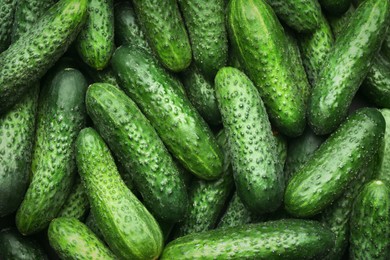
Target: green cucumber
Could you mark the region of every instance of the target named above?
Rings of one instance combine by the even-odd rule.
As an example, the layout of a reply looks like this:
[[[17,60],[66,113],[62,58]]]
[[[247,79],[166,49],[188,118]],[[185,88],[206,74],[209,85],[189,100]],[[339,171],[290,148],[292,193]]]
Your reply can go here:
[[[386,35],[386,36],[382,45],[381,52],[386,58],[390,60],[390,33],[389,31]]]
[[[187,191],[182,177],[179,172],[170,155],[155,130],[133,101],[120,90],[108,84],[102,83],[95,83],[89,87],[86,98],[87,110],[94,123],[94,127],[98,130],[116,156],[121,165],[125,168],[127,174],[131,174],[137,189],[141,194],[147,208],[158,218],[166,221],[175,222],[182,219],[186,212],[188,204]]]
[[[388,109],[381,109],[382,116],[383,116],[386,122],[386,129],[384,138],[384,142],[382,144],[382,157],[380,162],[379,165],[377,174],[376,179],[382,180],[384,182],[388,185],[390,185],[390,110]]]
[[[223,125],[228,139],[229,149],[237,192],[243,202],[251,211],[260,213],[271,212],[275,210],[281,205],[284,186],[284,181],[280,159],[277,154],[276,149],[276,142],[273,135],[267,113],[258,92],[253,84],[245,74],[234,68],[230,67],[226,67],[219,70],[215,79],[216,94],[222,116]]]
[[[284,200],[286,210],[293,216],[304,217],[309,217],[319,213],[337,199],[346,189],[362,167],[366,167],[367,164],[378,150],[383,138],[385,130],[385,121],[378,109],[368,108],[358,110],[345,121],[316,151],[309,160],[290,180],[285,191]]]
[[[244,259],[319,259],[327,254],[334,244],[334,235],[329,229],[322,227],[320,223],[314,221],[300,220],[282,220],[263,223],[214,230],[206,232],[192,234],[175,240],[169,243],[164,250],[161,259]]]
[[[276,144],[276,153],[280,163],[282,169],[284,168],[287,157],[287,153],[288,147],[287,139],[282,135],[276,132],[273,132],[274,137]]]
[[[83,66],[83,64],[81,64],[81,70],[95,83],[106,83],[110,84],[119,89],[121,89],[120,88],[115,75],[110,66],[109,66],[102,70],[96,70],[88,66]]]
[[[12,107],[27,91],[30,82],[34,82],[43,76],[48,70],[65,52],[81,28],[86,18],[87,12],[87,0],[61,0],[53,6],[30,28],[29,33],[22,34],[20,38],[12,44],[12,46],[2,53],[0,55],[0,113],[3,113]]]
[[[228,47],[227,34],[225,26],[225,8],[223,0],[215,0],[211,1],[207,0],[178,0],[185,22],[188,31],[192,49],[194,62],[201,72],[209,78],[213,79],[220,68],[226,65],[228,54]]]
[[[125,259],[156,259],[160,254],[162,249],[163,239],[159,225],[145,207],[133,194],[126,186],[120,177],[109,149],[97,132],[91,128],[86,128],[81,131],[76,142],[76,154],[77,164],[91,207],[91,211],[95,218],[96,222],[106,241],[114,253],[119,257]],[[90,87],[89,92],[97,89],[95,84],[95,87]],[[111,87],[114,93],[116,89]],[[127,116],[131,114],[124,114]]]
[[[114,21],[113,0],[88,0],[88,18],[83,28],[79,34],[76,43],[76,47],[79,54],[83,61],[91,67],[100,70],[104,69],[110,61],[114,48]]]
[[[51,221],[48,231],[48,236],[50,245],[57,253],[61,259],[99,259],[104,260],[113,259],[117,259],[115,256],[93,232],[84,224],[75,218],[69,217],[60,217],[62,218],[57,218]]]
[[[339,37],[342,31],[346,28],[351,17],[355,10],[354,6],[352,5],[350,5],[349,9],[342,15],[341,16],[327,15],[327,19],[331,28],[333,32],[334,37],[337,38]]]
[[[314,85],[308,107],[308,118],[311,126],[316,134],[327,134],[334,131],[346,117],[350,105],[354,96],[370,69],[373,59],[379,50],[382,42],[383,36],[386,33],[390,16],[390,2],[381,0],[367,0],[359,6],[351,17],[348,25],[338,38],[332,50],[329,54],[323,68],[319,74],[317,83]]]
[[[44,260],[48,259],[47,255],[41,246],[35,240],[30,237],[25,237],[20,234],[16,229],[12,228],[1,230],[0,235],[0,256],[2,260]]]
[[[17,2],[16,0],[0,0],[0,7],[1,5],[0,12],[0,53],[7,49],[11,43],[11,36],[12,26],[14,19],[14,15]]]
[[[350,259],[389,259],[390,255],[390,242],[389,238],[390,234],[390,190],[386,184],[379,180],[373,180],[365,185],[355,200],[350,222]]]
[[[37,127],[31,167],[32,176],[32,180],[16,216],[16,224],[20,232],[25,235],[35,233],[47,227],[52,219],[56,217],[65,201],[71,189],[76,167],[74,160],[74,143],[79,132],[84,126],[86,119],[86,115],[84,102],[84,98],[87,87],[87,83],[84,77],[78,70],[65,68],[58,70],[51,80],[49,80],[42,90],[39,101],[37,123]]]
[[[347,11],[351,4],[351,0],[319,0],[319,2],[322,8],[327,12],[333,15],[339,15],[339,16],[343,14]]]
[[[182,91],[182,84],[155,61],[151,55],[146,53],[142,50],[133,46],[122,46],[117,49],[112,58],[112,66],[114,71],[118,77],[119,83],[124,90],[135,102],[151,123],[168,149],[180,162],[184,166],[194,174],[200,178],[207,180],[212,180],[217,178],[222,175],[223,157],[221,150],[208,126],[195,109]]]
[[[262,0],[231,0],[227,9],[229,35],[233,49],[237,52],[240,62],[248,76],[253,82],[258,89],[266,107],[271,120],[279,131],[284,134],[290,136],[298,136],[303,132],[305,125],[305,105],[303,93],[299,87],[299,83],[293,74],[292,65],[290,61],[287,40],[282,26],[270,6]]]
[[[188,67],[192,60],[192,52],[190,43],[184,23],[181,16],[178,4],[175,0],[168,0],[161,4],[161,2],[157,0],[134,0],[133,4],[138,18],[145,34],[151,47],[164,66],[170,70],[177,72],[182,71]]]
[[[100,239],[103,241],[104,239],[103,235],[100,230],[98,226],[97,225],[96,220],[91,211],[90,212],[85,221],[86,226]]]

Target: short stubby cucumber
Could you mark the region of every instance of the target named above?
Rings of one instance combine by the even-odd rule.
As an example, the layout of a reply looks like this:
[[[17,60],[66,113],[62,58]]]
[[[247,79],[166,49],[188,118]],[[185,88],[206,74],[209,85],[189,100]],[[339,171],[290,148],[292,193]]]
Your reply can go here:
[[[161,254],[163,243],[163,238],[159,225],[145,207],[133,194],[126,186],[120,177],[109,149],[97,132],[91,128],[86,128],[81,131],[76,142],[76,154],[77,164],[91,207],[91,211],[99,228],[103,235],[105,240],[114,253],[119,257],[125,259],[156,259]]]
[[[118,159],[119,163],[125,168],[127,174],[131,174],[137,189],[141,194],[147,208],[156,216],[161,219],[168,221],[175,222],[183,218],[187,209],[188,201],[186,188],[182,177],[171,157],[155,130],[136,105],[125,93],[109,84],[101,83],[95,83],[89,87],[86,98],[86,102],[88,114],[92,118],[94,125]]]
[[[390,187],[390,109],[382,109],[380,110],[386,122],[386,129],[383,143],[382,144],[382,150],[381,161],[380,161],[377,174],[376,179],[382,180],[384,182]]]
[[[84,77],[78,70],[65,68],[57,71],[53,78],[47,82],[40,94],[37,121],[37,127],[31,167],[32,180],[16,216],[16,224],[20,232],[25,235],[35,233],[43,229],[49,225],[50,220],[57,216],[71,189],[76,167],[74,160],[74,144],[79,131],[85,126],[86,116],[84,98],[87,87],[87,83]]]
[[[14,15],[17,2],[16,0],[0,0],[0,7],[1,5],[0,12],[0,53],[7,49],[11,43],[11,36],[12,26],[14,19]]]
[[[134,101],[149,120],[169,150],[180,162],[184,166],[194,174],[200,178],[208,180],[216,179],[222,174],[223,162],[223,157],[222,152],[209,128],[206,123],[189,101],[182,90],[183,87],[180,81],[175,78],[156,62],[151,55],[138,48],[129,46],[122,46],[117,49],[113,56],[112,63],[112,67],[118,78],[120,85],[124,90]]]
[[[338,38],[332,50],[328,55],[317,81],[313,88],[308,107],[308,117],[310,125],[317,134],[328,134],[335,130],[345,118],[349,107],[355,94],[369,71],[373,59],[379,50],[382,42],[383,36],[386,33],[390,16],[390,2],[381,0],[367,0],[360,5],[352,15],[347,27]]]
[[[237,192],[245,205],[253,212],[263,213],[276,210],[280,205],[282,201],[284,185],[284,181],[280,159],[276,152],[276,144],[265,108],[257,90],[253,84],[245,74],[234,68],[230,67],[226,67],[219,70],[215,79],[216,94],[222,116],[222,120],[227,137],[229,150]]]
[[[299,83],[293,74],[292,65],[289,58],[289,54],[286,37],[282,26],[278,20],[271,7],[262,0],[255,0],[251,1],[243,0],[231,0],[227,11],[229,36],[234,50],[237,52],[240,62],[248,76],[253,82],[258,89],[266,107],[271,120],[279,131],[284,134],[290,136],[297,136],[301,134],[305,127],[305,104],[303,92],[299,88]]]
[[[27,90],[29,83],[37,80],[43,76],[49,69],[64,53],[77,35],[85,21],[87,14],[87,0],[61,0],[53,6],[30,28],[29,33],[22,34],[20,38],[12,44],[12,46],[0,54],[0,114],[6,111],[20,99]]]
[[[339,16],[343,14],[347,11],[350,6],[352,1],[350,0],[319,0],[319,2],[322,8],[327,12],[333,15],[339,15]]]
[[[319,259],[327,254],[334,244],[334,234],[328,229],[323,227],[320,223],[313,221],[289,219],[291,220],[285,220],[275,221],[229,228],[218,229],[206,232],[192,234],[175,240],[169,243],[164,250],[161,259],[178,259],[182,260],[187,259]]]
[[[62,218],[57,218],[51,221],[48,231],[48,236],[50,245],[62,259],[75,259],[84,260],[91,259],[102,260],[117,259],[115,256],[99,238],[84,224],[75,218],[69,217],[60,217]]]
[[[358,173],[373,157],[377,152],[383,139],[385,130],[385,121],[382,115],[377,109],[369,108],[359,109],[345,121],[318,149],[307,162],[290,180],[285,191],[284,202],[286,210],[294,216],[301,217],[309,217],[319,213],[337,199],[347,188]]]
[[[150,45],[164,66],[170,70],[177,72],[182,71],[188,67],[192,60],[192,51],[188,35],[176,0],[166,0],[163,5],[160,0],[134,0],[133,2],[137,16]]]

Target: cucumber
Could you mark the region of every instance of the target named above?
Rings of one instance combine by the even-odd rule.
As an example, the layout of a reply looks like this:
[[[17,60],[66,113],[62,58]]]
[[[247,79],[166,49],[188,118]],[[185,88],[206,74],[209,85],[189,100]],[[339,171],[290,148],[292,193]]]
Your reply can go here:
[[[305,125],[305,104],[303,95],[298,82],[293,74],[292,65],[290,61],[289,56],[287,41],[283,28],[270,6],[262,0],[255,0],[251,1],[243,0],[231,0],[228,7],[227,14],[229,36],[232,44],[246,73],[258,89],[266,107],[271,120],[279,131],[284,134],[290,136],[298,136],[303,132]]]
[[[169,243],[164,250],[161,259],[243,259],[319,259],[327,254],[334,244],[334,236],[330,230],[321,226],[318,222],[303,220],[283,220],[236,227],[219,229],[206,232],[192,234],[175,240]]]
[[[390,255],[389,249],[390,245],[390,190],[386,184],[379,180],[373,180],[365,185],[354,202],[350,223],[351,228],[350,235],[350,259],[389,259]]]
[[[49,80],[42,90],[39,101],[37,121],[37,127],[31,167],[32,176],[32,180],[16,216],[16,224],[19,230],[23,235],[27,235],[38,232],[48,226],[50,221],[57,216],[71,189],[76,167],[74,160],[74,143],[79,132],[84,126],[86,119],[86,115],[84,102],[84,98],[87,87],[87,83],[84,77],[78,70],[65,68],[57,71],[52,80]]]
[[[11,34],[12,26],[14,19],[14,15],[17,2],[16,0],[0,0],[0,7],[1,5],[0,12],[0,53],[7,49],[11,43]]]
[[[343,14],[347,11],[350,6],[352,1],[350,0],[319,0],[319,2],[322,8],[327,12],[333,15],[339,15],[339,16]]]
[[[12,44],[13,45],[0,55],[0,113],[4,113],[14,105],[26,92],[30,83],[35,81],[42,77],[48,70],[65,52],[81,28],[86,18],[87,0],[61,0],[47,11],[31,28],[28,33],[22,34],[20,38]]]
[[[228,47],[227,34],[225,26],[225,6],[223,0],[215,0],[211,1],[207,0],[177,0],[181,9],[189,35],[192,49],[194,62],[201,72],[210,79],[213,79],[220,68],[226,65],[228,54]]]
[[[129,46],[122,46],[117,49],[112,58],[112,67],[118,78],[120,85],[124,90],[135,102],[151,123],[168,149],[180,162],[184,166],[199,178],[207,180],[214,180],[221,176],[223,164],[223,156],[220,148],[216,142],[215,138],[205,122],[201,117],[182,91],[182,84],[165,70],[153,59],[151,55],[138,48]]]
[[[109,66],[102,70],[96,70],[84,64],[80,64],[82,72],[90,78],[93,82],[94,83],[106,83],[110,84],[119,89],[121,89],[120,88],[115,75],[110,66]]]
[[[114,19],[113,0],[88,0],[88,18],[83,28],[78,35],[76,42],[76,47],[79,54],[83,61],[91,67],[100,70],[104,69],[108,64],[111,58],[111,56],[114,50]]]
[[[190,64],[192,60],[192,52],[190,43],[184,23],[181,16],[178,4],[175,0],[170,0],[164,1],[164,4],[157,0],[134,0],[133,4],[138,18],[145,34],[151,47],[164,66],[170,70],[177,72],[185,70]]]
[[[182,79],[188,98],[199,113],[205,120],[209,125],[219,125],[221,122],[221,115],[219,110],[217,101],[215,95],[214,83],[206,78],[195,66],[191,66],[183,75]]]
[[[271,212],[277,209],[280,205],[282,200],[284,185],[284,181],[280,159],[276,152],[276,142],[273,135],[267,113],[259,94],[253,84],[245,74],[234,68],[230,67],[226,67],[219,70],[215,79],[216,96],[218,101],[224,127],[228,140],[229,150],[237,192],[242,201],[249,210],[259,213]]]
[[[273,132],[274,137],[276,144],[276,153],[280,163],[282,169],[284,168],[287,157],[287,151],[288,147],[287,140],[284,136],[276,132]]]
[[[188,199],[185,185],[183,179],[166,148],[150,123],[141,112],[133,101],[124,94],[121,90],[117,89],[111,85],[103,83],[95,83],[89,87],[86,98],[87,110],[94,123],[94,127],[98,130],[118,159],[121,165],[125,167],[127,174],[131,174],[137,189],[141,194],[147,208],[156,216],[160,219],[172,222],[176,222],[184,217],[188,204]]]
[[[356,9],[349,22],[348,25],[337,40],[334,47],[328,56],[323,69],[320,73],[316,84],[314,85],[308,107],[308,118],[311,126],[316,134],[328,134],[335,130],[345,118],[348,112],[348,109],[357,90],[369,71],[372,60],[379,50],[383,37],[387,30],[390,14],[389,2],[381,0],[367,0]]]
[[[389,61],[390,59],[390,32],[388,32],[385,37],[384,41],[382,45],[381,52]]]
[[[386,122],[386,129],[383,143],[382,144],[382,157],[378,167],[378,170],[376,178],[384,182],[388,185],[390,185],[390,132],[390,110],[388,109],[382,109],[380,110]]]
[[[51,221],[48,231],[48,236],[50,245],[62,259],[99,259],[103,260],[110,259],[117,259],[115,256],[93,232],[84,224],[75,218],[69,217],[60,217],[62,218],[57,218]]]
[[[331,15],[327,15],[327,19],[332,30],[335,38],[338,38],[343,30],[347,27],[349,20],[353,13],[354,13],[355,9],[353,5],[350,5],[349,9],[342,15],[340,16]]]
[[[86,226],[100,239],[103,241],[104,239],[103,235],[100,230],[98,226],[97,225],[96,220],[91,211],[90,212],[87,217],[85,221]]]
[[[2,260],[44,260],[48,259],[47,255],[43,249],[33,238],[29,237],[25,237],[20,234],[15,228],[9,228],[1,231],[0,234],[0,256]]]
[[[157,222],[142,204],[125,185],[120,176],[116,168],[112,155],[103,140],[96,131],[91,128],[86,128],[81,131],[76,142],[76,154],[77,164],[91,207],[91,211],[95,218],[96,222],[106,241],[112,250],[119,258],[128,259],[156,259],[160,255],[163,244],[163,239],[161,231]],[[88,91],[96,89],[94,85]]]
[[[369,108],[364,108],[357,111],[346,120],[316,151],[309,160],[290,180],[285,191],[284,200],[286,210],[293,216],[302,217],[309,217],[319,213],[337,199],[346,189],[362,167],[366,167],[367,163],[373,158],[383,140],[385,129],[385,120],[381,114],[377,109]]]

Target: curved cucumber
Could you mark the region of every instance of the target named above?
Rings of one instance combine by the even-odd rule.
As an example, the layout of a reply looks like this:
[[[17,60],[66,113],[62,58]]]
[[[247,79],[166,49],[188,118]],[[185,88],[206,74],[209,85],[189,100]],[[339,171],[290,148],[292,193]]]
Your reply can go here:
[[[322,8],[327,12],[328,12],[333,15],[341,15],[343,14],[347,11],[350,6],[352,1],[350,0],[319,0],[319,2]]]
[[[153,59],[151,55],[135,47],[123,46],[117,49],[113,56],[112,62],[112,66],[119,79],[121,86],[125,91],[135,102],[156,130],[170,152],[189,170],[200,178],[208,180],[212,180],[217,178],[222,175],[223,160],[223,156],[220,148],[216,142],[215,138],[205,122],[201,117],[182,91],[182,84],[165,70]]]
[[[11,43],[11,36],[12,26],[14,19],[14,15],[17,2],[16,0],[0,0],[0,7],[1,5],[0,12],[0,53],[7,49]]]
[[[356,176],[360,169],[366,166],[376,153],[383,139],[385,128],[385,122],[382,115],[378,110],[370,108],[364,108],[359,110],[349,117],[346,122],[327,139],[313,155],[310,159],[290,180],[286,189],[284,199],[285,207],[289,213],[295,216],[304,217],[313,216],[323,210],[339,197],[347,188]]]

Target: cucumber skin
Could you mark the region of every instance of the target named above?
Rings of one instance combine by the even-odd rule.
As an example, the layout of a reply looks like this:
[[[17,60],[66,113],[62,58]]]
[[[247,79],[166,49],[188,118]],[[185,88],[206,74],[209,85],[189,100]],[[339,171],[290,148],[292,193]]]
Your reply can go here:
[[[341,16],[339,16],[327,15],[327,19],[332,30],[335,38],[336,39],[340,36],[341,32],[347,27],[350,17],[351,17],[355,10],[355,7],[352,5],[350,5],[349,9]]]
[[[378,180],[373,180],[365,185],[355,201],[353,207],[350,223],[350,259],[389,259],[390,255],[389,248],[390,244],[389,240],[390,232],[390,191],[386,184]]]
[[[85,126],[86,116],[84,101],[84,97],[87,87],[87,83],[83,75],[78,71],[74,69],[61,69],[55,75],[52,80],[47,82],[40,95],[37,120],[37,127],[31,167],[32,180],[21,205],[17,212],[16,219],[16,224],[18,229],[22,234],[26,235],[38,232],[48,226],[51,219],[55,218],[69,194],[72,184],[76,167],[74,160],[74,155],[73,146],[79,131]]]
[[[192,51],[190,43],[184,23],[180,14],[179,8],[176,0],[166,0],[162,6],[159,0],[134,0],[133,3],[137,16],[150,45],[164,66],[174,72],[184,71],[190,64],[192,60]]]
[[[335,130],[347,115],[348,109],[357,90],[369,71],[373,59],[379,50],[384,33],[385,34],[390,16],[389,2],[380,0],[368,0],[361,4],[352,16],[347,27],[338,38],[333,49],[329,54],[323,69],[319,75],[319,79],[313,88],[311,98],[309,99],[308,114],[309,123],[316,134],[327,134]]]
[[[334,235],[327,229],[321,226],[318,222],[301,220],[283,220],[249,225],[237,227],[217,229],[210,231],[188,235],[170,242],[164,249],[161,259],[264,259],[318,259],[327,254],[334,244]]]
[[[87,110],[89,115],[92,119],[96,128],[105,140],[113,152],[117,157],[120,163],[132,177],[137,189],[142,195],[145,205],[154,215],[163,220],[172,222],[176,222],[184,217],[188,204],[188,198],[186,188],[183,179],[173,161],[170,155],[155,130],[136,105],[131,99],[126,96],[124,92],[108,84],[100,83],[95,83],[88,89],[86,98]]]
[[[339,16],[343,14],[347,11],[350,6],[352,1],[350,0],[319,0],[319,2],[321,6],[325,11],[330,13],[333,15],[339,15]]]
[[[113,0],[88,0],[88,18],[83,28],[78,35],[76,42],[76,47],[79,54],[83,61],[90,66],[98,70],[101,70],[105,68],[109,62],[114,49],[114,21]]]
[[[279,131],[288,136],[298,136],[303,132],[305,125],[305,104],[303,95],[294,76],[289,62],[287,41],[282,26],[279,22],[271,7],[262,0],[247,1],[245,0],[233,0],[229,2],[227,14],[229,37],[234,50],[236,50],[241,64],[244,68],[246,73],[258,89],[266,107],[271,120]],[[247,12],[247,10],[253,10],[253,12]]]
[[[11,43],[11,36],[12,26],[14,19],[14,14],[17,2],[16,0],[0,0],[0,7],[1,5],[0,12],[0,53],[7,49]]]
[[[384,138],[384,142],[382,144],[382,157],[378,167],[378,171],[377,174],[376,179],[380,180],[384,182],[388,185],[390,185],[390,110],[388,109],[382,109],[380,110],[386,122],[386,129]]]
[[[223,214],[218,224],[217,228],[233,227],[238,226],[244,225],[253,222],[255,219],[255,215],[252,213],[245,207],[237,193],[235,192],[231,200],[228,205],[226,210]]]
[[[227,32],[225,26],[225,8],[223,0],[216,0],[212,1],[204,0],[177,0],[181,9],[189,35],[192,49],[194,62],[201,72],[210,79],[214,79],[215,76],[219,69],[226,65],[228,57],[228,49]]]
[[[90,211],[85,221],[86,226],[101,240],[104,241],[104,239],[103,235],[100,230],[98,226],[97,225],[96,220],[91,211]]]
[[[284,200],[286,210],[293,216],[306,217],[313,216],[327,207],[341,195],[356,175],[361,168],[366,166],[377,150],[383,140],[385,129],[385,121],[379,110],[368,108],[364,108],[359,110],[349,117],[343,125],[330,136],[313,155],[309,161],[290,179],[285,191]]]
[[[32,26],[29,34],[24,34],[4,52],[0,54],[0,113],[4,113],[14,105],[23,95],[27,91],[28,83],[36,81],[44,75],[47,71],[65,52],[81,28],[86,18],[87,0],[61,0],[47,11],[36,24]],[[43,48],[37,48],[38,45]]]
[[[230,67],[225,67],[219,70],[215,79],[216,94],[220,110],[225,131],[228,138],[229,150],[237,192],[242,201],[249,210],[259,213],[271,212],[277,209],[280,205],[282,200],[284,185],[284,181],[280,159],[277,155],[277,151],[276,142],[273,135],[267,113],[258,92],[253,84],[245,74],[234,68]]]
[[[163,244],[163,239],[161,231],[157,222],[138,199],[131,192],[126,186],[122,180],[116,168],[112,155],[103,140],[96,131],[91,128],[86,128],[81,131],[76,142],[76,154],[77,164],[82,180],[84,184],[91,207],[91,211],[95,218],[96,222],[106,241],[114,253],[119,257],[125,259],[154,259],[158,257],[161,252]]]
[[[207,180],[214,180],[221,176],[223,165],[223,157],[222,152],[207,124],[192,105],[185,95],[182,90],[182,84],[155,61],[151,55],[136,47],[122,46],[117,49],[113,56],[112,65],[114,71],[118,77],[119,83],[129,97],[133,99],[140,109],[149,120],[170,152],[179,160],[182,165],[198,177]]]

